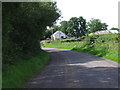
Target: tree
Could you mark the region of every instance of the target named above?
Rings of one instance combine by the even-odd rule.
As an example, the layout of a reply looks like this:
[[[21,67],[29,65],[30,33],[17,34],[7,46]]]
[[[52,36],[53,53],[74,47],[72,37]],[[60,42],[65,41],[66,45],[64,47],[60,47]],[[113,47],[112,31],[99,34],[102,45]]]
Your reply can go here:
[[[86,24],[88,31],[88,33],[92,33],[97,31],[106,30],[107,30],[108,25],[106,23],[102,23],[100,19],[96,19],[92,18],[88,23],[87,21],[87,26]]]
[[[2,17],[3,29],[2,33],[3,41],[2,39],[3,49],[3,63],[6,63],[11,62],[17,57],[21,57],[22,54],[36,54],[40,49],[40,45],[39,41],[44,38],[43,37],[46,29],[46,26],[52,26],[55,22],[60,16],[59,11],[56,6],[56,3],[52,2],[16,2],[3,2],[2,5]]]
[[[69,36],[73,36],[78,37],[85,36],[86,32],[87,32],[86,27],[86,20],[82,17],[76,18],[78,17],[73,17],[68,21],[69,25],[67,29],[68,33]]]
[[[51,28],[52,32],[52,34],[55,33],[55,32],[60,30],[60,26],[53,25]]]
[[[60,22],[61,26],[60,24],[60,30],[66,34],[67,35],[68,33],[67,29],[69,26],[69,25],[68,21],[64,21]]]
[[[52,30],[51,29],[47,29],[45,32],[44,38],[46,39],[47,38],[51,38],[52,32]]]

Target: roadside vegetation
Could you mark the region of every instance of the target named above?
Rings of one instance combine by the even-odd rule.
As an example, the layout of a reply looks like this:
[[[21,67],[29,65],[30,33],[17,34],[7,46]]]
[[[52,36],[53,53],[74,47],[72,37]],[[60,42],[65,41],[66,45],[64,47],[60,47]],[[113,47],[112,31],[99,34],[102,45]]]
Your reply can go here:
[[[107,34],[103,35],[91,35],[86,37],[82,37],[77,39],[67,39],[51,40],[46,40],[41,42],[42,44],[42,46],[47,47],[55,48],[66,49],[78,51],[87,52],[101,57],[112,60],[113,61],[118,62],[118,43],[120,42],[120,38],[118,36],[120,35],[116,34]]]
[[[49,54],[48,53],[44,51],[40,51],[40,53],[38,53],[38,54],[28,58],[24,59],[20,60],[22,59],[17,60],[17,62],[16,62],[12,65],[11,65],[4,69],[3,74],[3,80],[2,84],[3,86],[1,87],[6,88],[18,88],[25,87],[25,86],[27,83],[29,79],[30,78],[37,72],[41,70],[48,62],[49,58]]]
[[[112,60],[116,62],[118,62],[118,44],[120,40],[119,37],[118,33],[106,33],[107,31],[108,25],[100,20],[101,19],[97,19],[91,18],[92,19],[87,22],[86,19],[81,16],[79,17],[72,17],[67,21],[61,21],[59,26],[53,26],[49,29],[46,30],[45,35],[46,39],[47,38],[51,40],[45,40],[41,42],[44,47],[48,47],[57,48],[73,50],[87,52],[104,58]],[[60,34],[59,34],[53,37],[55,38],[60,40],[52,40],[53,38],[52,34],[58,30],[61,31],[69,37],[70,38],[65,39],[61,39]],[[111,30],[115,30],[115,31],[119,32],[119,28],[112,27]],[[94,33],[98,32],[96,31],[101,31],[105,33],[98,34],[100,35]]]
[[[2,75],[2,84],[3,88],[20,88],[24,87],[27,82],[27,80],[39,70],[43,68],[48,61],[49,59],[49,54],[46,52],[41,50],[41,46],[39,42],[40,41],[44,38],[45,31],[47,26],[52,26],[55,22],[60,16],[60,13],[56,6],[56,3],[54,2],[3,2],[2,5],[2,50]]]

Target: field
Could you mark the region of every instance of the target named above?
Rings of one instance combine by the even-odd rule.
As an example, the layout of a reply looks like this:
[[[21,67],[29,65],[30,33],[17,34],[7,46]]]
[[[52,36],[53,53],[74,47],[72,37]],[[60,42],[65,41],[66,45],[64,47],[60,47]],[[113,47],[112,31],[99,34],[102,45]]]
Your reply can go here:
[[[52,40],[46,40],[41,42],[42,44],[42,46],[47,47],[55,48],[66,49],[72,50],[85,52],[93,54],[97,56],[103,57],[104,58],[109,59],[113,61],[118,62],[120,63],[118,60],[118,53],[119,47],[118,49],[118,44],[120,40],[119,35],[117,34],[108,34],[104,35],[95,35],[84,37],[83,37],[76,39],[68,39]]]

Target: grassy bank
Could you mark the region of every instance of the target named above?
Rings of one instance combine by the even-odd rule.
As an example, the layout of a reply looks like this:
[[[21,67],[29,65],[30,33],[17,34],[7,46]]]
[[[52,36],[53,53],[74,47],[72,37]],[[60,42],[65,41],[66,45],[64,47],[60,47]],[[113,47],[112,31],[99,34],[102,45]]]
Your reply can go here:
[[[98,56],[108,59],[112,60],[113,61],[118,62],[118,42],[120,41],[118,37],[118,34],[109,34],[105,35],[101,35],[93,36],[85,37],[84,39],[82,38],[77,41],[78,40],[71,40],[71,41],[67,39],[66,41],[65,39],[63,40],[47,41],[44,41],[42,42],[44,47],[58,48],[63,49],[61,48],[66,49],[80,51],[90,53],[95,55]]]
[[[8,68],[4,68],[6,69],[4,70],[2,79],[3,83],[2,81],[3,88],[21,88],[25,86],[27,82],[28,79],[32,76],[38,71],[44,67],[47,63],[49,59],[49,55],[48,53],[44,51],[40,51],[40,53],[34,56],[30,56],[32,57],[29,59],[23,60],[19,60],[12,65],[11,64]]]

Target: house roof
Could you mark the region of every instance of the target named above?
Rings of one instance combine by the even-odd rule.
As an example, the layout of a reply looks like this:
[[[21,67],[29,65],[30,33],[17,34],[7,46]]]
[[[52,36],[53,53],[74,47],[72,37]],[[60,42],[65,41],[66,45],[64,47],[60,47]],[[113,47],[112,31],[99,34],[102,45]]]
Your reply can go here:
[[[65,34],[61,31],[57,31],[52,35],[54,36],[59,33]]]
[[[98,31],[93,34],[97,34],[95,35],[99,34],[105,34],[114,33],[118,33],[118,31],[116,30],[101,30],[103,31]]]

